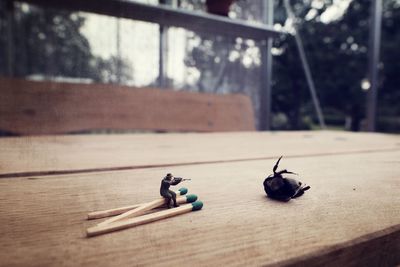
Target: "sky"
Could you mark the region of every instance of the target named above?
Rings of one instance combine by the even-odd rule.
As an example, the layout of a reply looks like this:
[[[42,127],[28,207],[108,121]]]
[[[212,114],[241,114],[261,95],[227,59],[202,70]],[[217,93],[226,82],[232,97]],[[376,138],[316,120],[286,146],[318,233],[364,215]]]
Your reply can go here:
[[[141,86],[147,85],[157,79],[159,70],[158,68],[159,60],[159,26],[155,24],[125,19],[116,19],[111,17],[93,14],[81,13],[87,18],[85,25],[82,29],[82,33],[89,39],[93,54],[100,56],[106,59],[113,55],[117,55],[117,25],[119,20],[120,37],[120,49],[121,57],[128,62],[132,67],[134,81],[132,85]],[[172,28],[169,31],[169,43],[168,47],[170,60],[168,60],[167,71],[171,77],[178,82],[183,82],[184,72],[184,66],[183,62],[185,50],[185,34],[182,29]]]
[[[126,19],[119,19],[120,39],[120,49],[121,57],[129,63],[132,67],[132,72],[133,82],[129,85],[140,86],[145,86],[153,82],[158,78],[159,72],[159,26],[156,24]],[[117,19],[112,17],[87,13],[80,13],[87,18],[82,32],[88,39],[94,55],[100,56],[106,59],[113,55],[117,55]],[[186,31],[182,29],[172,27],[168,29],[168,39],[167,43],[168,50],[166,64],[165,68],[168,76],[173,79],[175,84],[179,85],[185,83],[185,79],[186,69],[184,64],[184,60],[186,48]],[[133,1],[149,4],[157,4],[159,0],[135,0]]]

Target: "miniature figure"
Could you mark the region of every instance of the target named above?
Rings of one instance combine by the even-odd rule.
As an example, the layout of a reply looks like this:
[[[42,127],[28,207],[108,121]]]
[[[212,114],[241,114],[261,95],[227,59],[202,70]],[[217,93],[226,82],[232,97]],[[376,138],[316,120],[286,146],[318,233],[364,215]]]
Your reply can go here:
[[[291,174],[298,175],[285,169],[277,172],[277,168],[282,157],[282,155],[278,160],[273,169],[274,173],[267,177],[264,181],[263,186],[264,184],[264,189],[268,196],[271,198],[283,201],[288,201],[292,198],[295,198],[303,195],[306,190],[310,189],[310,186],[307,186],[301,182],[294,179],[282,176],[285,174]]]
[[[161,180],[160,195],[163,197],[167,200],[167,207],[172,209],[172,205],[171,201],[172,199],[174,207],[179,207],[179,206],[176,201],[176,193],[170,190],[169,189],[172,184],[174,186],[180,183],[182,181],[189,180],[191,179],[185,179],[178,177],[173,177],[171,173],[169,173]]]

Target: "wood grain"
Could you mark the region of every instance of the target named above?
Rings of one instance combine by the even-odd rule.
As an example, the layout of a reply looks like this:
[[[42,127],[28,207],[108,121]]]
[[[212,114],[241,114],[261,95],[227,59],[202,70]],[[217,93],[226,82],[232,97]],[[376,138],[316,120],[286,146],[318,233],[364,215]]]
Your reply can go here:
[[[38,177],[1,179],[0,210],[0,261],[2,266],[112,266],[179,266],[189,264],[195,266],[225,265],[234,266],[288,265],[304,263],[311,266],[325,265],[328,261],[330,266],[345,263],[355,266],[370,262],[382,266],[392,266],[399,264],[400,198],[400,151],[389,152],[307,157],[303,158],[283,158],[280,166],[299,173],[303,181],[312,187],[304,196],[286,203],[271,200],[266,197],[262,187],[263,180],[272,170],[275,160],[262,160],[174,167],[171,171],[179,176],[192,178],[187,187],[205,203],[203,210],[93,238],[85,238],[85,230],[97,222],[85,220],[88,211],[105,209],[153,200],[158,196],[159,182],[167,170],[163,168],[141,169],[126,171]]]
[[[225,95],[205,94],[149,88],[138,88],[105,84],[86,84],[43,82],[38,82],[19,79],[0,78],[1,93],[0,104],[0,130],[25,135],[56,134],[103,129],[126,130],[132,129],[143,130],[172,131],[198,131],[202,132],[217,131],[239,131],[255,129],[252,105],[250,99],[243,95]]]
[[[400,149],[400,139],[399,135],[335,132],[337,131],[318,131],[316,132],[246,132],[224,133],[192,133],[99,135],[45,136],[16,138],[0,138],[0,177],[44,175],[49,174],[91,171],[145,168],[162,166],[166,169],[172,169],[175,165],[195,164],[230,161],[241,161],[259,159],[274,159],[282,155],[289,157],[323,156],[335,154],[361,153],[372,153],[378,151],[391,151]]]

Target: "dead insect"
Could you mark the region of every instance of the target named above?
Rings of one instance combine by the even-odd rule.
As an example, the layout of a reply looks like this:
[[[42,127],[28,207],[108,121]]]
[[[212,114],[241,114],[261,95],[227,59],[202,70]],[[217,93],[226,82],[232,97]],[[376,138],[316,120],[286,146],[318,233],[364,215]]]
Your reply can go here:
[[[304,194],[304,191],[310,189],[310,186],[307,186],[301,182],[291,178],[285,177],[284,178],[284,174],[291,174],[298,175],[285,169],[277,172],[277,168],[282,157],[282,155],[278,160],[273,169],[274,173],[270,175],[265,179],[263,183],[266,194],[271,198],[282,201],[288,201],[292,198],[298,197]]]

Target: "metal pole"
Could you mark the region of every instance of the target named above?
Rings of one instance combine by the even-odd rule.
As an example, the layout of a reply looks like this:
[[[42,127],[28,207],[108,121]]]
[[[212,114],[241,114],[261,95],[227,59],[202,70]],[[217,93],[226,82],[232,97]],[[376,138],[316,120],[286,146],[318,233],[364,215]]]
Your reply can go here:
[[[159,32],[159,79],[158,77],[159,83],[159,87],[163,88],[165,85],[165,61],[164,63],[166,39],[165,26],[160,25]]]
[[[273,59],[271,51],[273,44],[273,39],[269,36],[266,41],[266,48],[262,49],[263,69],[263,79],[261,95],[260,116],[260,130],[271,130],[271,99],[272,77],[272,63]],[[273,0],[265,0],[263,14],[264,18],[264,23],[271,26],[273,25],[274,5]]]
[[[327,128],[326,127],[324,120],[323,114],[321,110],[319,102],[314,84],[311,73],[305,54],[303,45],[297,27],[293,26],[295,27],[295,39],[302,63],[306,78],[310,91],[312,98],[316,111],[320,126],[323,129]],[[295,22],[295,17],[293,13],[289,4],[288,0],[284,0],[284,5],[289,17]]]
[[[159,87],[162,88],[167,87],[166,76],[167,57],[168,45],[168,38],[167,33],[168,27],[160,24],[159,33],[159,76],[158,81],[159,79]],[[161,4],[165,4],[170,5],[172,4],[171,0],[159,0],[160,5]]]
[[[7,23],[7,73],[10,77],[14,76],[14,31],[13,33],[14,27],[14,2],[10,0],[6,2]]]
[[[117,84],[120,84],[121,82],[121,63],[122,58],[121,55],[121,51],[120,32],[120,19],[118,18],[116,18],[116,37],[117,41],[116,43],[117,49],[116,66]]]
[[[376,112],[377,100],[378,86],[379,56],[380,46],[381,30],[382,8],[382,0],[373,0],[371,7],[371,11],[372,15],[370,29],[370,36],[369,59],[369,74],[371,86],[368,93],[367,100],[367,109],[366,113],[367,121],[367,131],[373,132],[376,128]]]

